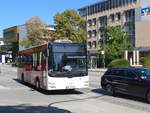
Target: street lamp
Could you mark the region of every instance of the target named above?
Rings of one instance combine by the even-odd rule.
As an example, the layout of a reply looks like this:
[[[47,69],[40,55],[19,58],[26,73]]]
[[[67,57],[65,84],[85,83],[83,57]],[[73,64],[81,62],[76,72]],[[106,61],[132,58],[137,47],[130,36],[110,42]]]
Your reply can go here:
[[[103,68],[105,68],[105,51],[103,50],[102,49],[101,53],[103,57],[102,61],[103,65]]]

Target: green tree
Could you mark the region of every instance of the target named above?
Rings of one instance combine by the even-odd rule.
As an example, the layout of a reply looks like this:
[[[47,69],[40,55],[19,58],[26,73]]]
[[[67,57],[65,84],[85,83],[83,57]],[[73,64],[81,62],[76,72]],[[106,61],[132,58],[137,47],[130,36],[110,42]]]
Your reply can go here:
[[[127,34],[125,32],[124,33],[120,27],[106,27],[104,30],[104,35],[102,36],[103,42],[104,43],[101,49],[102,50],[104,50],[106,55],[108,55],[111,60],[118,58],[122,58],[123,55],[125,50],[131,50],[132,48],[132,47],[129,43],[129,39]]]
[[[66,39],[70,40],[74,42],[86,42],[87,37],[86,32],[82,29],[85,24],[85,20],[80,16],[78,15],[77,11],[70,9],[69,10],[65,10],[64,12],[56,14],[54,18],[54,21],[56,25],[55,30],[56,31],[53,31],[51,35],[52,35],[53,39],[53,40],[58,39]]]
[[[21,40],[20,41],[20,45],[21,45],[27,48],[34,46],[40,45],[45,43],[46,42],[51,40],[50,35],[50,31],[47,29],[48,25],[43,22],[39,17],[35,16],[31,17],[28,21],[27,19],[25,26],[26,26],[27,33],[27,37],[26,37]]]

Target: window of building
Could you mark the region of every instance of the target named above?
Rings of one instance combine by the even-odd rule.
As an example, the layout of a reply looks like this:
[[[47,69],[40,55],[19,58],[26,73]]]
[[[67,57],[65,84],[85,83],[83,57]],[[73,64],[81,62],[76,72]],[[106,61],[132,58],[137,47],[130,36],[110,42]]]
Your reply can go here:
[[[92,43],[93,48],[96,48],[96,41],[93,41],[93,45]]]
[[[117,13],[116,14],[116,19],[119,20],[121,19],[121,13],[119,12]]]
[[[133,9],[125,11],[125,16],[126,22],[134,22],[135,20],[135,11],[136,10]]]
[[[119,1],[121,0],[116,0],[116,7],[119,7]]]
[[[96,4],[95,7],[95,13],[99,12],[98,11],[98,4]]]
[[[114,14],[111,14],[110,17],[110,21],[113,22],[115,21],[115,17]]]
[[[125,6],[126,4],[126,0],[122,0],[122,5]]]
[[[119,2],[119,6],[122,6],[122,0],[117,1]]]
[[[86,16],[87,14],[87,8],[83,8],[85,9],[80,9],[79,11],[79,15],[82,16]]]
[[[99,2],[98,7],[98,12],[101,12],[101,4]]]
[[[93,24],[95,27],[96,23],[96,18],[94,18],[93,20]]]
[[[92,46],[91,42],[88,42],[88,48],[91,49],[92,47]]]
[[[92,20],[90,20],[92,19],[88,20],[88,24],[87,22],[88,26],[92,26]]]
[[[131,4],[137,2],[137,0],[105,0],[105,1],[97,3],[98,4],[91,5],[85,8],[79,10],[79,14],[82,16],[86,16],[87,14],[90,15],[100,12],[102,12],[106,10],[109,10],[110,9],[119,7],[129,5],[127,4]]]
[[[91,38],[92,36],[92,31],[88,31],[88,38]]]
[[[113,8],[116,8],[116,0],[113,0],[114,4]]]
[[[93,37],[96,37],[97,33],[96,30],[93,30]]]
[[[133,0],[134,3],[138,1],[137,0]]]
[[[103,39],[99,39],[98,43],[100,47],[102,47],[103,41]]]
[[[107,16],[101,16],[103,17],[99,17],[100,23],[101,28],[102,27],[106,27],[107,25]]]

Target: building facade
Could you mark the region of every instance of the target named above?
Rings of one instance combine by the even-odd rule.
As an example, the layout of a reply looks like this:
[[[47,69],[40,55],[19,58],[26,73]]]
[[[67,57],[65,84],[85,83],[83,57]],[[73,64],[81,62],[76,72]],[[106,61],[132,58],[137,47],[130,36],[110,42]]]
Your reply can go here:
[[[6,61],[7,62],[14,62],[17,56],[17,53],[19,48],[18,43],[19,45],[19,26],[14,26],[3,30],[3,34],[4,40],[5,46],[4,44],[3,50],[7,52]]]
[[[0,46],[4,45],[4,43],[3,38],[0,38]]]
[[[117,26],[122,28],[129,36],[130,45],[131,43],[136,49],[141,48],[150,47],[150,38],[149,34],[150,24],[150,0],[104,0],[99,2],[79,9],[79,13],[82,17],[86,19],[86,28],[88,40],[87,45],[89,51],[90,59],[90,68],[97,68],[101,67],[101,65],[97,54],[99,49],[104,43],[103,39],[102,38],[104,32],[104,28],[107,26]]]
[[[6,54],[2,49],[2,48],[4,45],[4,43],[3,38],[0,38],[0,64],[4,64],[5,62],[5,58]]]
[[[4,41],[5,45],[4,44],[3,50],[7,51],[8,54],[6,60],[8,60],[12,62],[15,62],[17,55],[18,51],[20,51],[26,49],[25,47],[20,45],[19,42],[21,40],[26,37],[27,37],[27,32],[26,25],[19,25],[17,26],[11,27],[3,30]],[[54,27],[52,26],[48,26],[47,29],[48,31],[53,30],[54,30]]]

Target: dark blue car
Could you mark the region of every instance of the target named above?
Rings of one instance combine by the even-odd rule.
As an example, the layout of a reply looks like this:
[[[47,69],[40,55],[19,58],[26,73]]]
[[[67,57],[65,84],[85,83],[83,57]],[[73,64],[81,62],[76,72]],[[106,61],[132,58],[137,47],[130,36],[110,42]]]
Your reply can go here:
[[[102,76],[101,80],[101,84],[102,88],[106,90],[107,91],[109,95],[113,95],[115,93],[120,93],[142,97],[146,98],[150,104],[150,69],[140,68],[111,68],[106,71],[106,73]]]

